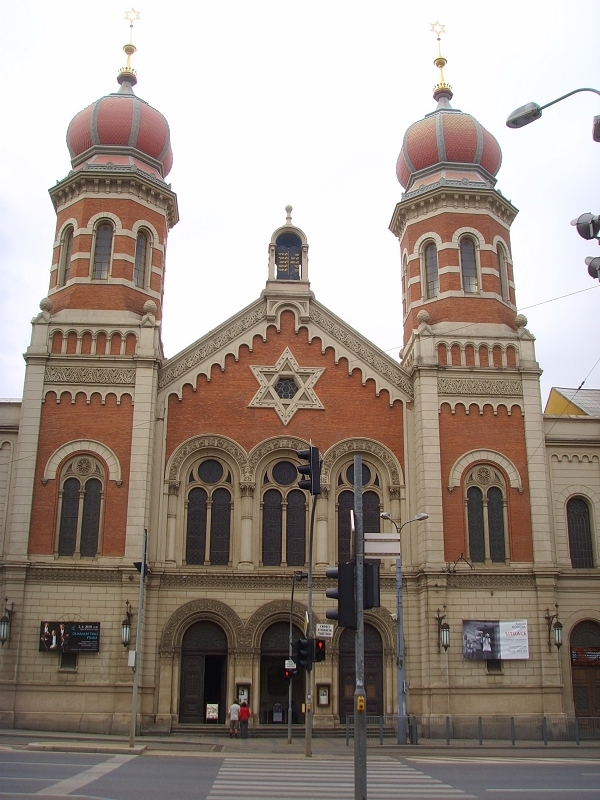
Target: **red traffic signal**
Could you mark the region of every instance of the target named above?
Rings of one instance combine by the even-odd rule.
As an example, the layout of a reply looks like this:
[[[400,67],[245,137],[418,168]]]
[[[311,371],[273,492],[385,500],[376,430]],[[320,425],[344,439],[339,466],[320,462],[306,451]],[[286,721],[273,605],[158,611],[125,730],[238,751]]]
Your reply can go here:
[[[285,668],[284,674],[285,680],[292,680],[295,675],[297,674],[297,670],[288,668]]]
[[[316,663],[324,661],[326,657],[326,644],[324,640],[320,639],[314,639],[313,656],[313,661]]]

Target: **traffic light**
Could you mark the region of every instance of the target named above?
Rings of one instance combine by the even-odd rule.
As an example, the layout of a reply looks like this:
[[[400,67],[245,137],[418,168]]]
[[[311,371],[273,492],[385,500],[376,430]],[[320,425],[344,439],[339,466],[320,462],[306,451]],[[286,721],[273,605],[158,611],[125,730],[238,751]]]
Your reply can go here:
[[[338,579],[338,587],[326,589],[326,597],[339,600],[337,608],[326,610],[326,618],[337,620],[340,627],[356,629],[355,579],[355,562],[351,561],[326,570],[326,577]]]
[[[571,223],[576,229],[579,235],[583,238],[587,240],[598,238],[600,234],[600,217],[592,214],[588,212],[580,215],[577,219],[572,220]]]
[[[286,667],[284,672],[285,680],[292,680],[295,675],[297,674],[297,670],[288,668]]]
[[[597,239],[600,245],[600,217],[592,214],[588,212],[580,215],[578,218],[571,221],[571,225],[575,226],[579,235],[586,240]],[[585,262],[588,268],[588,272],[591,277],[595,279],[600,279],[600,257],[594,257],[590,256],[585,258]]]
[[[380,567],[379,563],[372,561],[364,561],[364,567],[363,594],[364,598],[363,607],[365,609],[380,607]]]
[[[294,659],[298,668],[310,671],[312,668],[314,649],[314,639],[298,639],[293,645]]]
[[[148,564],[141,561],[136,561],[138,562],[133,562],[134,567],[139,571],[143,579],[152,572]]]
[[[312,495],[319,495],[321,492],[320,474],[321,468],[319,456],[319,449],[310,444],[308,449],[301,450],[297,451],[297,455],[300,460],[306,461],[309,463],[298,466],[298,471],[303,478],[298,482],[298,486],[303,489],[309,490]]]
[[[320,639],[314,639],[313,656],[313,662],[318,663],[324,661],[326,657],[326,644],[324,640]]]

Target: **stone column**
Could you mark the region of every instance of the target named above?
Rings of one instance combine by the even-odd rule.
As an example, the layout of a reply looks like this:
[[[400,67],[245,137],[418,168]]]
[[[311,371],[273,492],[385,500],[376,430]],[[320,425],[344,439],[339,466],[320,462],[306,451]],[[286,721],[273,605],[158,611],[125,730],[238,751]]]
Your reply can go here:
[[[177,521],[177,510],[178,494],[180,486],[180,482],[169,482],[168,487],[167,529],[166,562],[175,562],[176,523]]]
[[[240,557],[238,565],[238,569],[249,570],[254,569],[254,565],[252,557],[253,509],[253,500],[255,488],[255,483],[240,483],[241,503],[241,525],[240,548]]]

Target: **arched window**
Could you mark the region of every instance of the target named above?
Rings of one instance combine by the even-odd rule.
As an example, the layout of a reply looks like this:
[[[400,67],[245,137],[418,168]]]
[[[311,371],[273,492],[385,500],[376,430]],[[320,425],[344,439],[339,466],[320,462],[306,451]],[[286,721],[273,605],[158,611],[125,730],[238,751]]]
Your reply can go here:
[[[56,551],[59,556],[77,556],[94,558],[98,553],[103,495],[104,473],[102,466],[90,456],[80,455],[67,463],[62,473],[60,494],[58,531]]]
[[[266,470],[263,478],[262,519],[262,565],[267,566],[279,566],[283,563],[289,566],[303,566],[306,562],[306,494],[296,486],[298,477],[297,466],[290,461],[284,460],[275,463]]]
[[[69,226],[65,231],[63,235],[61,250],[59,272],[59,285],[64,286],[68,281],[70,277],[70,272],[73,241],[73,227]]]
[[[402,271],[402,283],[403,293],[404,311],[406,314],[409,304],[409,298],[408,291],[409,293],[408,276],[408,259],[405,253],[403,260]]]
[[[147,267],[150,249],[150,237],[146,231],[142,230],[137,235],[135,254],[134,273],[134,283],[136,287],[144,288],[146,283],[146,277]]]
[[[231,515],[232,504],[231,493],[232,476],[226,464],[214,458],[208,458],[196,464],[191,470],[188,478],[186,540],[185,559],[187,565],[218,565],[227,566],[230,561]]]
[[[570,557],[573,568],[592,568],[594,564],[589,506],[582,497],[572,497],[567,504],[567,519]]]
[[[460,241],[460,260],[463,292],[467,293],[474,293],[478,292],[478,284],[475,242],[469,237],[463,237]]]
[[[428,299],[436,297],[438,294],[439,279],[438,274],[438,265],[437,248],[434,242],[430,242],[425,245],[424,254],[425,290],[425,295]]]
[[[352,463],[343,467],[338,479],[338,489],[337,504],[338,518],[337,522],[338,538],[338,561],[343,564],[353,557],[351,539],[351,519],[350,512],[354,507],[354,464]],[[378,473],[372,465],[363,462],[362,467],[363,501],[363,533],[378,533],[380,529],[381,493],[381,483]]]
[[[510,300],[508,276],[508,271],[506,253],[504,248],[501,244],[497,244],[497,256],[500,290],[502,299],[507,302]]]
[[[109,273],[112,247],[113,227],[109,222],[103,222],[96,228],[96,233],[93,263],[93,270],[92,277],[96,280],[106,280]]]
[[[466,501],[468,550],[470,560],[475,563],[504,563],[506,559],[505,482],[499,472],[489,465],[477,465],[468,475],[466,481]]]
[[[283,233],[276,239],[276,251],[275,258],[277,271],[276,276],[277,280],[299,280],[301,277],[301,262],[302,244],[300,238],[296,234],[290,233]]]

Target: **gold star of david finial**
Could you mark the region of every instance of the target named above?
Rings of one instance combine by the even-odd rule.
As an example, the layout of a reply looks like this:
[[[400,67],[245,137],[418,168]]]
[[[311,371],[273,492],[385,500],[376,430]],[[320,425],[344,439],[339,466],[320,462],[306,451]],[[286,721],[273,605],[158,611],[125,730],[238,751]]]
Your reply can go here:
[[[446,32],[445,31],[445,25],[440,24],[439,21],[435,21],[437,22],[431,24],[431,32],[434,32],[437,36],[438,40],[439,39],[441,34]]]
[[[141,19],[140,18],[140,12],[139,12],[132,8],[131,10],[125,12],[125,19],[129,20],[132,25],[134,21]]]

